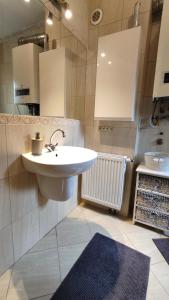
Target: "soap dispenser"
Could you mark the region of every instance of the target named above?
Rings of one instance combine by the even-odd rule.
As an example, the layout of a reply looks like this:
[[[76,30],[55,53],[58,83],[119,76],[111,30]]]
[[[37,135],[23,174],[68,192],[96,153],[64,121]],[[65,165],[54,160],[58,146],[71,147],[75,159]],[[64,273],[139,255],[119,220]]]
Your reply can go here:
[[[42,154],[43,144],[43,140],[40,136],[40,132],[38,132],[35,134],[35,138],[32,139],[32,154],[35,155],[40,155]]]

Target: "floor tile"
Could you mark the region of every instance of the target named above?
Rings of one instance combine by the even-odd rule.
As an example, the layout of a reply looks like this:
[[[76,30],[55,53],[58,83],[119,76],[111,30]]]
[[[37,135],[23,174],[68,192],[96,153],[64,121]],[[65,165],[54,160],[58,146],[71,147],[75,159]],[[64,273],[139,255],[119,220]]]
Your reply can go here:
[[[117,216],[114,216],[113,220],[114,222],[121,232],[126,234],[128,233],[141,232],[145,232],[146,229],[143,227],[137,224],[133,224],[132,220],[126,219],[121,218]],[[150,229],[149,231],[151,231]]]
[[[35,298],[46,295],[51,294],[56,290],[60,283],[60,278],[59,263],[58,254],[55,248],[50,250],[37,252],[33,253],[29,253],[25,255],[22,259],[15,264],[13,271],[9,289],[7,300],[25,300]]]
[[[68,216],[68,218],[76,219],[80,219],[85,220],[85,216],[83,208],[80,206],[79,206],[73,210]]]
[[[56,228],[57,232],[57,238],[59,247],[60,246],[74,245],[82,243],[89,242],[91,238],[91,234],[89,230],[89,228],[86,222],[87,221],[75,219],[76,220],[74,220],[67,218],[59,224]]]
[[[169,300],[169,267],[151,239],[161,237],[163,237],[153,230],[136,225],[133,225],[131,221],[121,219],[117,216],[109,215],[107,211],[98,209],[94,210],[89,207],[80,206],[74,210],[60,223],[31,249],[28,254],[24,255],[14,266],[12,276],[10,270],[0,277],[0,300],[50,300],[60,283],[65,277],[93,236],[97,232],[107,236],[121,243],[137,250],[151,257],[151,268],[148,287],[147,300],[156,300],[160,299]],[[7,299],[5,297],[8,289]]]
[[[101,217],[103,217],[108,214],[107,208],[106,211],[104,208],[103,210],[99,208],[95,208],[95,209],[90,205],[84,205],[86,206],[82,206],[83,211],[84,215],[88,221],[93,221],[95,218],[103,216]]]
[[[97,232],[98,232],[109,237],[112,237],[116,235],[120,235],[122,233],[119,230],[119,229],[113,221],[113,217],[108,215],[103,215],[105,216],[98,216],[94,218],[93,219],[93,220],[88,221],[88,223],[92,236]]]
[[[11,270],[9,270],[3,274],[0,278],[0,300],[5,300],[6,298],[7,293],[10,281],[11,275]]]
[[[162,286],[166,291],[169,295],[169,266],[166,261],[163,261],[163,262],[156,264],[151,267],[151,269],[154,274],[160,282]]]
[[[33,252],[42,251],[50,249],[57,248],[57,247],[56,230],[54,229],[51,231],[35,245],[29,252]]]
[[[145,228],[145,231],[140,231],[126,234],[128,238],[136,249],[151,258],[151,265],[164,261],[164,259],[163,257],[155,245],[152,239],[154,238],[158,238],[159,236],[159,234],[153,231],[147,231]]]
[[[84,244],[80,244],[71,246],[63,247],[59,247],[59,252],[60,266],[61,276],[61,280],[63,280],[70,270],[73,265],[79,257],[87,245],[87,243],[82,243]]]
[[[157,300],[161,299],[165,300],[169,300],[169,296],[163,288],[158,280],[155,275],[151,272],[150,271],[149,280],[147,293],[147,297],[146,300]]]

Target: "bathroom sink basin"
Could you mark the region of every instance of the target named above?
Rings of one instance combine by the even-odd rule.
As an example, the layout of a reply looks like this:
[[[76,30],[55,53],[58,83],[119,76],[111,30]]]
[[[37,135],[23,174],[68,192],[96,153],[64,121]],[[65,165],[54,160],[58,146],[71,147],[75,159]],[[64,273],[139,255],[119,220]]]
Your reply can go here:
[[[47,198],[58,200],[66,200],[72,196],[74,188],[74,182],[75,176],[81,174],[86,171],[92,166],[95,161],[97,157],[97,153],[94,151],[86,148],[66,146],[58,146],[55,151],[49,152],[45,149],[43,150],[42,155],[36,156],[31,153],[27,153],[22,155],[23,164],[27,171],[31,172],[36,174],[40,190],[43,195]]]
[[[22,157],[25,168],[30,172],[35,173],[41,175],[52,177],[67,177],[71,176],[78,175],[86,171],[94,162],[98,154],[94,151],[89,149],[79,147],[63,146],[58,146],[56,151],[50,152],[44,150],[42,155],[36,156],[29,153],[23,154]]]

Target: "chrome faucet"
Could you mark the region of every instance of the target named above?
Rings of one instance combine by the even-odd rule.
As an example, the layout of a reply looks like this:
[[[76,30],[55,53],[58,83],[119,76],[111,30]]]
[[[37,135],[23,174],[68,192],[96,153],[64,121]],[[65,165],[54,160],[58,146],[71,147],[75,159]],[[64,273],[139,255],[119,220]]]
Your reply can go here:
[[[66,136],[64,131],[60,129],[56,129],[58,130],[55,130],[52,134],[50,138],[50,143],[49,144],[45,144],[45,148],[47,148],[50,152],[55,151],[55,149],[58,144],[59,143],[54,144],[53,145],[52,140],[56,133],[59,131],[62,133],[63,138],[67,137]]]

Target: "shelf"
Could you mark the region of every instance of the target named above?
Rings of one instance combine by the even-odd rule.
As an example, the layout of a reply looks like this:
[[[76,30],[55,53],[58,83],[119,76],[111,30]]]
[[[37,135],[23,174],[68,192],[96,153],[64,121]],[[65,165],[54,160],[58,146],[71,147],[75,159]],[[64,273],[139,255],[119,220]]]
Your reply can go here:
[[[137,170],[137,179],[135,199],[134,213],[133,218],[133,222],[136,223],[136,222],[154,228],[164,231],[169,232],[168,223],[169,217],[169,213],[168,208],[164,208],[167,206],[169,202],[169,192],[167,189],[168,184],[168,180],[163,182],[164,186],[164,190],[166,186],[167,194],[152,190],[154,185],[153,181],[148,182],[150,181],[148,179],[147,185],[145,182],[145,188],[140,187],[139,185],[142,181],[141,182],[140,174],[144,175],[148,175],[156,177],[160,177],[165,179],[169,179],[169,172],[167,175],[166,173],[149,170],[144,166],[139,166]],[[140,205],[138,202],[139,192],[141,197],[140,201]],[[158,203],[156,207],[154,207],[154,203]],[[150,202],[148,202],[148,198],[150,195]],[[152,220],[153,213],[154,214],[156,214],[153,218]],[[160,209],[160,203],[162,204]],[[137,219],[140,217],[141,220]],[[148,207],[145,205],[149,205]],[[163,209],[162,205],[164,205]],[[138,209],[138,213],[137,215],[137,211]]]
[[[169,172],[164,171],[160,171],[149,169],[144,165],[139,165],[137,169],[136,168],[137,173],[142,174],[148,175],[156,177],[169,178]]]
[[[140,191],[152,194],[162,196],[162,197],[169,198],[169,195],[161,193],[146,189],[140,188],[138,186],[137,191]]]
[[[136,206],[143,209],[148,210],[155,213],[159,213],[164,215],[169,216],[169,213],[168,213],[164,211],[157,210],[152,208],[139,205],[136,203]]]
[[[169,232],[169,230],[166,229],[152,224],[150,223],[144,222],[135,218],[134,218],[133,222],[136,223],[134,222],[140,223],[147,226],[150,226],[157,229],[164,231]]]

